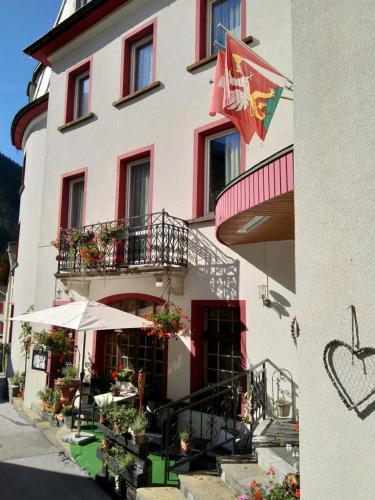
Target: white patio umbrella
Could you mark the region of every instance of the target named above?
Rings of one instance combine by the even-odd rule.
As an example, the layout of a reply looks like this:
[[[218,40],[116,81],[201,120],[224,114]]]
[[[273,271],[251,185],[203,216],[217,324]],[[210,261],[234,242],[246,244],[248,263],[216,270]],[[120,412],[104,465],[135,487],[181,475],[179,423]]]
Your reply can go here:
[[[84,368],[86,341],[86,332],[100,330],[127,329],[139,328],[143,326],[151,325],[151,322],[139,317],[105,305],[94,301],[75,301],[64,305],[33,312],[13,317],[11,320],[16,321],[28,322],[46,324],[84,332],[80,378],[80,390],[77,438],[81,436],[81,399],[83,390]]]

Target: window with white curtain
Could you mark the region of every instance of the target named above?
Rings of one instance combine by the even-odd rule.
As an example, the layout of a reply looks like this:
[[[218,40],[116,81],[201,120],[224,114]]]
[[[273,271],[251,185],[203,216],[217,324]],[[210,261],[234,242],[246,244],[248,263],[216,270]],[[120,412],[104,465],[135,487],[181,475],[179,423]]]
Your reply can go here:
[[[131,48],[131,71],[130,92],[134,92],[143,88],[152,83],[152,68],[153,60],[152,62],[153,44],[153,35],[151,35],[133,44]]]
[[[224,187],[232,180],[240,174],[240,134],[234,131],[226,132],[207,137],[206,144],[205,193],[205,209],[206,213],[214,212],[215,202],[217,196]]]
[[[80,177],[69,181],[69,189],[68,212],[68,227],[71,228],[81,227],[83,223],[83,208],[84,186],[84,178]]]
[[[150,163],[148,159],[147,160],[143,159],[129,164],[128,166],[127,187],[128,185],[127,194],[127,217],[137,217],[137,225],[142,224],[141,219],[144,219],[144,216],[148,214],[149,210],[149,190],[150,168]]]
[[[86,115],[89,111],[89,72],[85,72],[85,73],[78,75],[75,80],[74,99],[74,108],[73,119],[76,119]]]
[[[225,31],[217,25],[220,23],[228,29],[234,34],[239,37],[241,36],[241,0],[208,0],[207,5],[207,18],[208,22],[207,31],[207,54],[209,55],[216,54],[220,48],[213,42],[217,41],[220,45],[225,46]]]

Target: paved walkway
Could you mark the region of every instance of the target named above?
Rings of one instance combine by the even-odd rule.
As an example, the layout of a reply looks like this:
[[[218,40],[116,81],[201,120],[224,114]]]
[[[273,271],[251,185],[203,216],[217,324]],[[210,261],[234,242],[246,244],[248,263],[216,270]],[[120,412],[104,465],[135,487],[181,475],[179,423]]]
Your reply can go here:
[[[5,402],[0,402],[0,500],[87,500],[108,500],[108,496],[100,490],[93,480],[74,463],[70,460],[55,446],[49,442],[42,432],[22,418],[10,404]]]

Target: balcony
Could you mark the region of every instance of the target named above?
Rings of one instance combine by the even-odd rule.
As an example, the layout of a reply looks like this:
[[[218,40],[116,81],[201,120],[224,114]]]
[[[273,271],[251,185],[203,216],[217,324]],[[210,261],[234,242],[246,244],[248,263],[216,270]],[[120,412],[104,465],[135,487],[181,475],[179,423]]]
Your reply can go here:
[[[239,244],[294,239],[294,182],[293,159],[293,149],[291,145],[240,175],[224,188],[217,198],[215,211],[216,233],[218,240],[229,246]]]
[[[107,273],[118,274],[139,270],[144,271],[159,269],[166,266],[181,268],[187,268],[188,260],[188,226],[184,220],[170,216],[167,212],[163,212],[136,217],[89,225],[78,228],[62,230],[60,234],[57,277],[62,278],[69,276],[82,276],[82,272],[93,277]]]

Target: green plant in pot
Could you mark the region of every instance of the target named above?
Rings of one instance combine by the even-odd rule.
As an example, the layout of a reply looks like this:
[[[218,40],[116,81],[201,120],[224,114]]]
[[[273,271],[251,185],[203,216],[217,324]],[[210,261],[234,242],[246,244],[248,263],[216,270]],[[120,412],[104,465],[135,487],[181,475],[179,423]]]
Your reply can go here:
[[[139,445],[143,443],[145,438],[145,432],[149,424],[147,416],[143,413],[137,415],[134,420],[130,425],[132,437],[132,441],[137,445]]]
[[[15,372],[13,376],[13,377],[8,380],[9,388],[9,400],[12,401],[12,398],[17,396],[24,388],[25,382],[25,373],[23,372]]]
[[[63,414],[64,418],[64,422],[66,426],[67,427],[71,429],[72,427],[72,411],[73,413],[72,405],[68,405],[64,407],[61,412]]]
[[[54,414],[58,412],[61,406],[60,401],[60,390],[57,388],[53,388],[45,387],[44,389],[40,390],[37,394],[41,400],[43,404],[43,410]]]
[[[61,393],[60,399],[62,406],[70,405],[79,386],[79,372],[77,368],[68,362],[62,370],[62,377],[55,381],[55,386],[59,388]]]
[[[110,416],[111,415],[111,411],[114,407],[114,404],[108,399],[110,398],[106,398],[98,404],[99,408],[99,423],[104,424]]]
[[[193,443],[191,434],[187,431],[182,431],[180,434],[180,445],[181,449],[185,451],[189,451],[192,447],[192,445]]]

